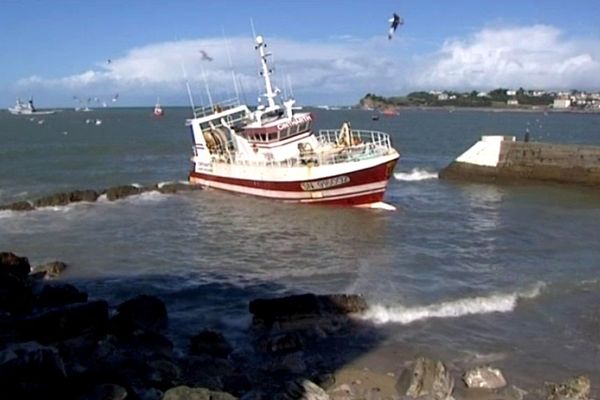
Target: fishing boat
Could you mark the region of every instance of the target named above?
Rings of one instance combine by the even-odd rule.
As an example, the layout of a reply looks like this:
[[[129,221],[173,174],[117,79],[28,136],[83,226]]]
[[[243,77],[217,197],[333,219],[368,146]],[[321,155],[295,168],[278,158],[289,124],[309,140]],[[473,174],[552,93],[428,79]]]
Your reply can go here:
[[[154,108],[153,113],[154,116],[160,117],[164,115],[164,111],[160,104],[159,100],[158,98]]]
[[[394,208],[383,202],[385,191],[400,154],[392,146],[390,135],[382,132],[352,129],[350,122],[344,122],[339,129],[327,129],[314,132],[312,128],[314,116],[311,112],[295,112],[294,99],[281,100],[279,89],[273,87],[266,45],[263,36],[255,37],[255,47],[259,54],[266,101],[253,110],[235,99],[193,109],[193,118],[187,120],[193,139],[192,169],[189,174],[189,183],[242,194],[280,200],[285,202],[340,205],[383,208]]]
[[[33,99],[31,99],[26,103],[17,98],[15,107],[9,107],[8,110],[11,114],[16,115],[49,115],[54,114],[57,110],[47,110],[43,111],[37,110],[33,104]]]

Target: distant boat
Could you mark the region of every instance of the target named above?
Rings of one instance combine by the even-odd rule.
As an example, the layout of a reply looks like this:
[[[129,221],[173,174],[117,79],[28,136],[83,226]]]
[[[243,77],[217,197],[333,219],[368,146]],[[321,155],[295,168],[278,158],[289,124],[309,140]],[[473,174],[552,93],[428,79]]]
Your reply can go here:
[[[14,107],[9,107],[8,110],[11,114],[16,115],[49,115],[53,114],[57,111],[55,110],[38,111],[33,104],[33,99],[30,99],[27,103],[23,102],[18,98]]]
[[[373,114],[371,118],[371,119],[375,121],[375,120],[379,120],[379,115],[375,114]]]
[[[394,108],[387,108],[380,113],[384,115],[385,116],[396,116],[398,115],[398,111]]]
[[[159,99],[157,99],[157,102],[153,111],[153,115],[159,117],[163,116],[164,115],[164,111],[160,104]]]

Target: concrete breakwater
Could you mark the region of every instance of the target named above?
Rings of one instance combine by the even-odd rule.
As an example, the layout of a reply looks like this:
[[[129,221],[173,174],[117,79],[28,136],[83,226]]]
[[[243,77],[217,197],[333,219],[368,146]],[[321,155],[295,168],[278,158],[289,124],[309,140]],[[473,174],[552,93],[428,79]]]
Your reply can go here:
[[[43,197],[33,201],[19,201],[4,205],[0,205],[0,210],[27,211],[33,210],[37,208],[47,207],[64,206],[71,203],[82,202],[95,202],[102,196],[106,196],[107,201],[113,201],[125,198],[134,195],[138,195],[146,192],[157,191],[161,193],[170,194],[183,191],[202,190],[203,186],[179,182],[167,182],[148,186],[132,185],[124,185],[111,187],[100,191],[92,190],[78,190],[67,192],[62,192]]]
[[[514,136],[482,136],[480,140],[439,173],[441,179],[481,181],[485,182],[496,181],[522,181],[529,180],[533,181],[576,184],[595,186],[600,186],[600,146],[555,144],[550,143],[517,141]]]

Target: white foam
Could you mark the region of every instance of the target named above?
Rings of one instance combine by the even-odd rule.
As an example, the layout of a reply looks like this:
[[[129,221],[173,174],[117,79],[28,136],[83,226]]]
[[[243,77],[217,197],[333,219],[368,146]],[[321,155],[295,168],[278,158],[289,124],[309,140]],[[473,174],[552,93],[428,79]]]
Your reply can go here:
[[[359,205],[355,207],[361,208],[365,208],[378,209],[389,211],[395,211],[396,207],[390,204],[383,202],[375,202],[377,203],[372,203],[364,205]]]
[[[438,178],[438,172],[429,172],[429,171],[417,168],[413,168],[410,173],[398,172],[394,173],[395,180],[406,181],[418,181],[434,179]]]
[[[360,317],[378,324],[392,323],[407,324],[421,320],[426,320],[432,318],[455,318],[467,315],[478,314],[485,314],[499,312],[510,312],[514,310],[517,305],[519,299],[528,299],[533,298],[539,295],[545,284],[540,282],[536,284],[530,289],[506,294],[494,294],[487,296],[470,297],[426,306],[406,307],[401,305],[389,306],[378,304],[372,306]]]

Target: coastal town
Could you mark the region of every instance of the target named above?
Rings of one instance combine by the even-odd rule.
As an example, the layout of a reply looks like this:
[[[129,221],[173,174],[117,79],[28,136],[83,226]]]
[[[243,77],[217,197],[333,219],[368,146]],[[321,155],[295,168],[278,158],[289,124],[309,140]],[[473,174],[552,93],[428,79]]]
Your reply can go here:
[[[410,106],[439,107],[461,107],[494,108],[576,111],[600,112],[600,91],[590,92],[577,90],[561,91],[550,91],[535,89],[511,89],[500,88],[489,91],[480,91],[460,92],[441,90],[420,91],[412,92],[405,96],[384,97],[369,93],[360,100],[361,108],[385,110],[395,107]]]

